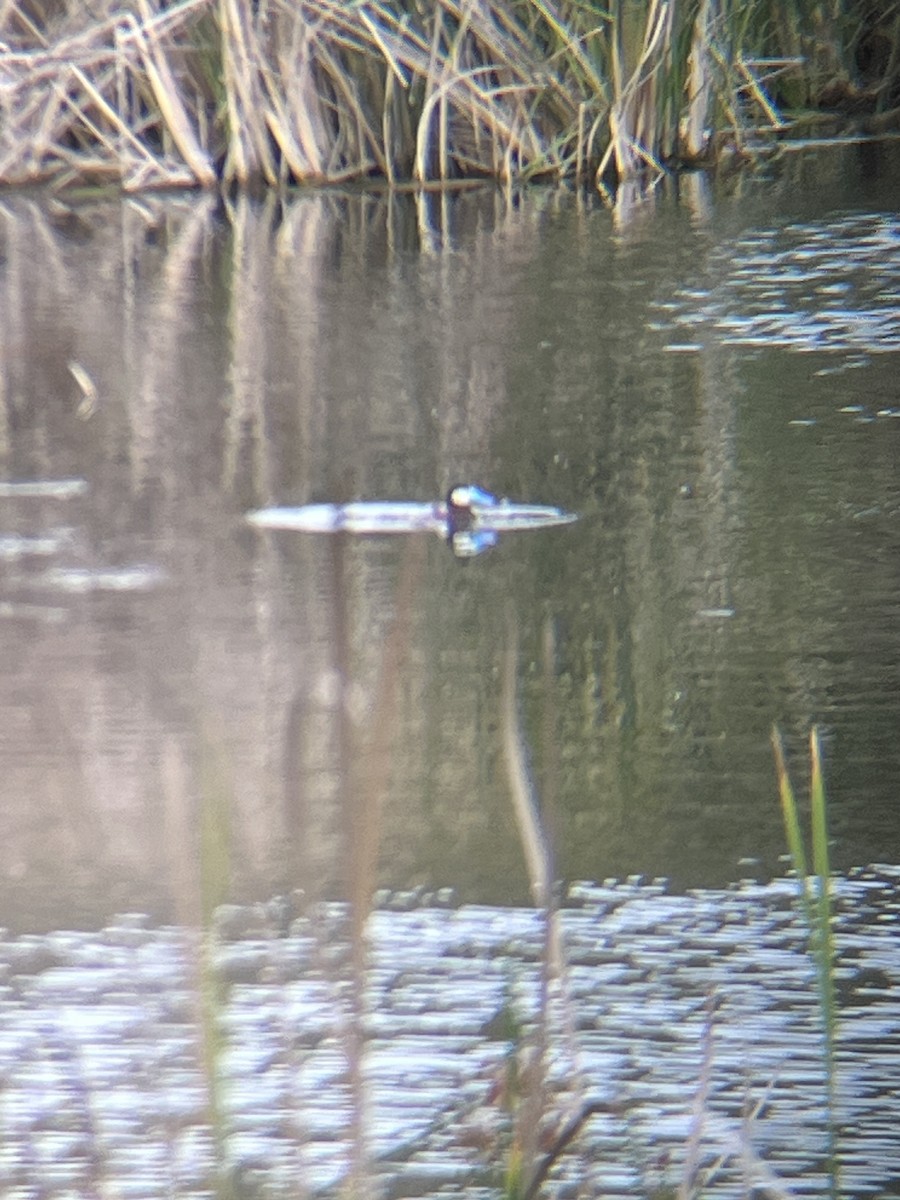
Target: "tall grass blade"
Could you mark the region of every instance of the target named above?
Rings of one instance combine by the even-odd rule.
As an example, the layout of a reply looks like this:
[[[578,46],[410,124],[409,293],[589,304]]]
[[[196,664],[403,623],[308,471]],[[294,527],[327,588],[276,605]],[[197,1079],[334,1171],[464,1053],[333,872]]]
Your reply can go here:
[[[828,843],[826,800],[823,779],[821,745],[817,726],[810,731],[810,792],[813,871],[808,870],[794,793],[786,766],[781,738],[777,728],[773,728],[772,741],[787,840],[801,890],[801,900],[815,968],[823,1033],[827,1102],[828,1170],[830,1195],[835,1198],[839,1193],[839,1171],[836,1147],[836,1071],[835,1048],[837,1025],[834,979],[835,954],[832,921],[831,881]]]
[[[790,855],[797,877],[805,884],[808,874],[806,857],[795,797],[786,764],[781,736],[777,728],[773,728],[771,737],[783,817]]]
[[[834,1135],[836,1116],[836,1071],[835,1048],[837,1029],[836,1000],[834,982],[835,951],[832,916],[831,877],[827,825],[826,798],[823,779],[821,746],[818,730],[815,726],[810,731],[812,849],[816,889],[816,943],[814,948],[824,1029],[829,1114],[829,1149],[833,1191],[836,1191],[837,1163]]]
[[[547,911],[551,901],[551,868],[550,853],[541,824],[537,800],[528,770],[526,752],[519,725],[516,678],[518,666],[518,643],[517,630],[513,614],[509,612],[507,623],[507,641],[503,678],[503,746],[514,811],[524,854],[534,903]]]
[[[200,186],[209,187],[215,184],[216,176],[208,156],[197,141],[194,129],[183,102],[182,91],[175,79],[165,51],[160,48],[158,36],[146,35],[144,28],[134,25],[134,33],[143,58],[145,71],[165,126]],[[139,0],[138,9],[145,25],[150,25],[154,16],[147,0]]]
[[[811,803],[813,869],[818,878],[828,881],[830,873],[826,812],[826,803],[823,779],[821,746],[818,729],[815,725],[810,731],[810,746],[811,780],[810,785]]]

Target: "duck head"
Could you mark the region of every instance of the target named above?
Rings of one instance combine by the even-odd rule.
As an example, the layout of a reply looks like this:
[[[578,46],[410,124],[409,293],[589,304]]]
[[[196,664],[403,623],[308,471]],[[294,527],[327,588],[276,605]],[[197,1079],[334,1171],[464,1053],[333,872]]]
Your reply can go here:
[[[447,539],[456,557],[466,559],[474,557],[496,544],[497,534],[489,529],[478,529],[478,515],[475,510],[493,507],[499,502],[494,495],[474,485],[459,484],[450,488],[446,500],[447,524]]]
[[[446,500],[448,528],[450,534],[471,528],[475,520],[474,507],[490,507],[497,504],[497,497],[476,485],[459,484],[450,488]]]

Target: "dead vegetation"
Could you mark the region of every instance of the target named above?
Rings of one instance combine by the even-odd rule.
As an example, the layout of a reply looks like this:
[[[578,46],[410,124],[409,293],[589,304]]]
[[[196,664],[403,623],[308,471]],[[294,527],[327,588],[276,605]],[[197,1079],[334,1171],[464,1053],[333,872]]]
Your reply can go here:
[[[711,145],[711,131],[727,129],[732,142],[744,147],[755,129],[781,134],[785,125],[768,84],[803,70],[803,30],[782,31],[780,57],[762,57],[745,21],[737,32],[711,0],[678,7],[663,0],[616,0],[607,6],[552,0],[435,0],[427,4],[378,0],[0,0],[0,185],[113,183],[127,190],[368,180],[428,182],[472,178],[621,181],[659,173],[668,162],[703,160]]]

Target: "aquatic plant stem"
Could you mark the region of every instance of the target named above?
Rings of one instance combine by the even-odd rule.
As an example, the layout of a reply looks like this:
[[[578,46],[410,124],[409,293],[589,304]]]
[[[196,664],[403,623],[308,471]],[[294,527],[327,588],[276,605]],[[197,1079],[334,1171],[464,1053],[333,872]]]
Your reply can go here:
[[[702,1035],[702,1058],[700,1074],[694,1097],[690,1126],[681,1183],[678,1189],[677,1200],[690,1200],[697,1194],[697,1181],[700,1168],[702,1140],[706,1115],[708,1111],[712,1080],[714,1024],[717,1001],[715,993],[712,989],[707,998]]]
[[[550,852],[542,829],[537,801],[527,767],[527,758],[519,725],[517,696],[518,636],[515,616],[510,612],[507,616],[507,642],[504,659],[502,712],[503,718],[503,746],[513,806],[524,854],[534,903],[545,910],[549,909],[551,898],[551,863]]]
[[[790,855],[799,884],[801,904],[816,972],[820,1014],[822,1025],[826,1091],[829,1185],[832,1198],[840,1194],[836,1142],[836,1011],[834,981],[834,964],[835,954],[832,921],[831,882],[827,827],[827,808],[823,778],[821,745],[818,728],[813,726],[809,735],[812,850],[812,873],[808,868],[794,790],[787,769],[781,736],[776,726],[772,729],[772,742],[783,816]]]

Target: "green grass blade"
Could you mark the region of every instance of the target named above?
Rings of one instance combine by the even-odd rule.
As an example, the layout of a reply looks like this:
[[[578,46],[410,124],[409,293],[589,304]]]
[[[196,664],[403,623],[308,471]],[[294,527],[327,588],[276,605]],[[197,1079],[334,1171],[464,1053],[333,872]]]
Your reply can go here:
[[[819,979],[829,1061],[829,1071],[833,1069],[832,1057],[835,1032],[835,1011],[833,969],[834,963],[834,948],[832,924],[831,884],[827,826],[826,798],[823,780],[821,746],[817,727],[812,728],[810,735],[812,834],[814,871],[816,882],[816,940],[815,949],[817,970]]]
[[[810,731],[811,791],[812,844],[814,873],[821,879],[828,879],[830,874],[826,813],[826,803],[822,770],[821,747],[818,728],[814,726]]]
[[[805,895],[808,875],[807,861],[803,843],[795,797],[786,765],[782,740],[778,727],[773,727],[771,738],[775,761],[782,811],[789,850],[795,871],[803,886]]]
[[[829,1040],[833,1031],[833,962],[834,954],[831,913],[831,884],[827,824],[826,800],[823,779],[820,741],[817,727],[813,727],[810,733],[812,854],[816,892],[815,952],[822,994],[822,1000]]]
[[[835,952],[832,925],[831,881],[828,843],[826,798],[823,780],[821,746],[817,726],[810,731],[810,785],[813,874],[808,871],[794,793],[787,770],[779,729],[773,727],[772,739],[781,803],[789,849],[800,885],[803,908],[817,979],[823,1034],[828,1116],[828,1176],[830,1197],[835,1198],[840,1194],[839,1169],[836,1147],[836,1071],[835,1050],[837,1019],[834,979]]]

